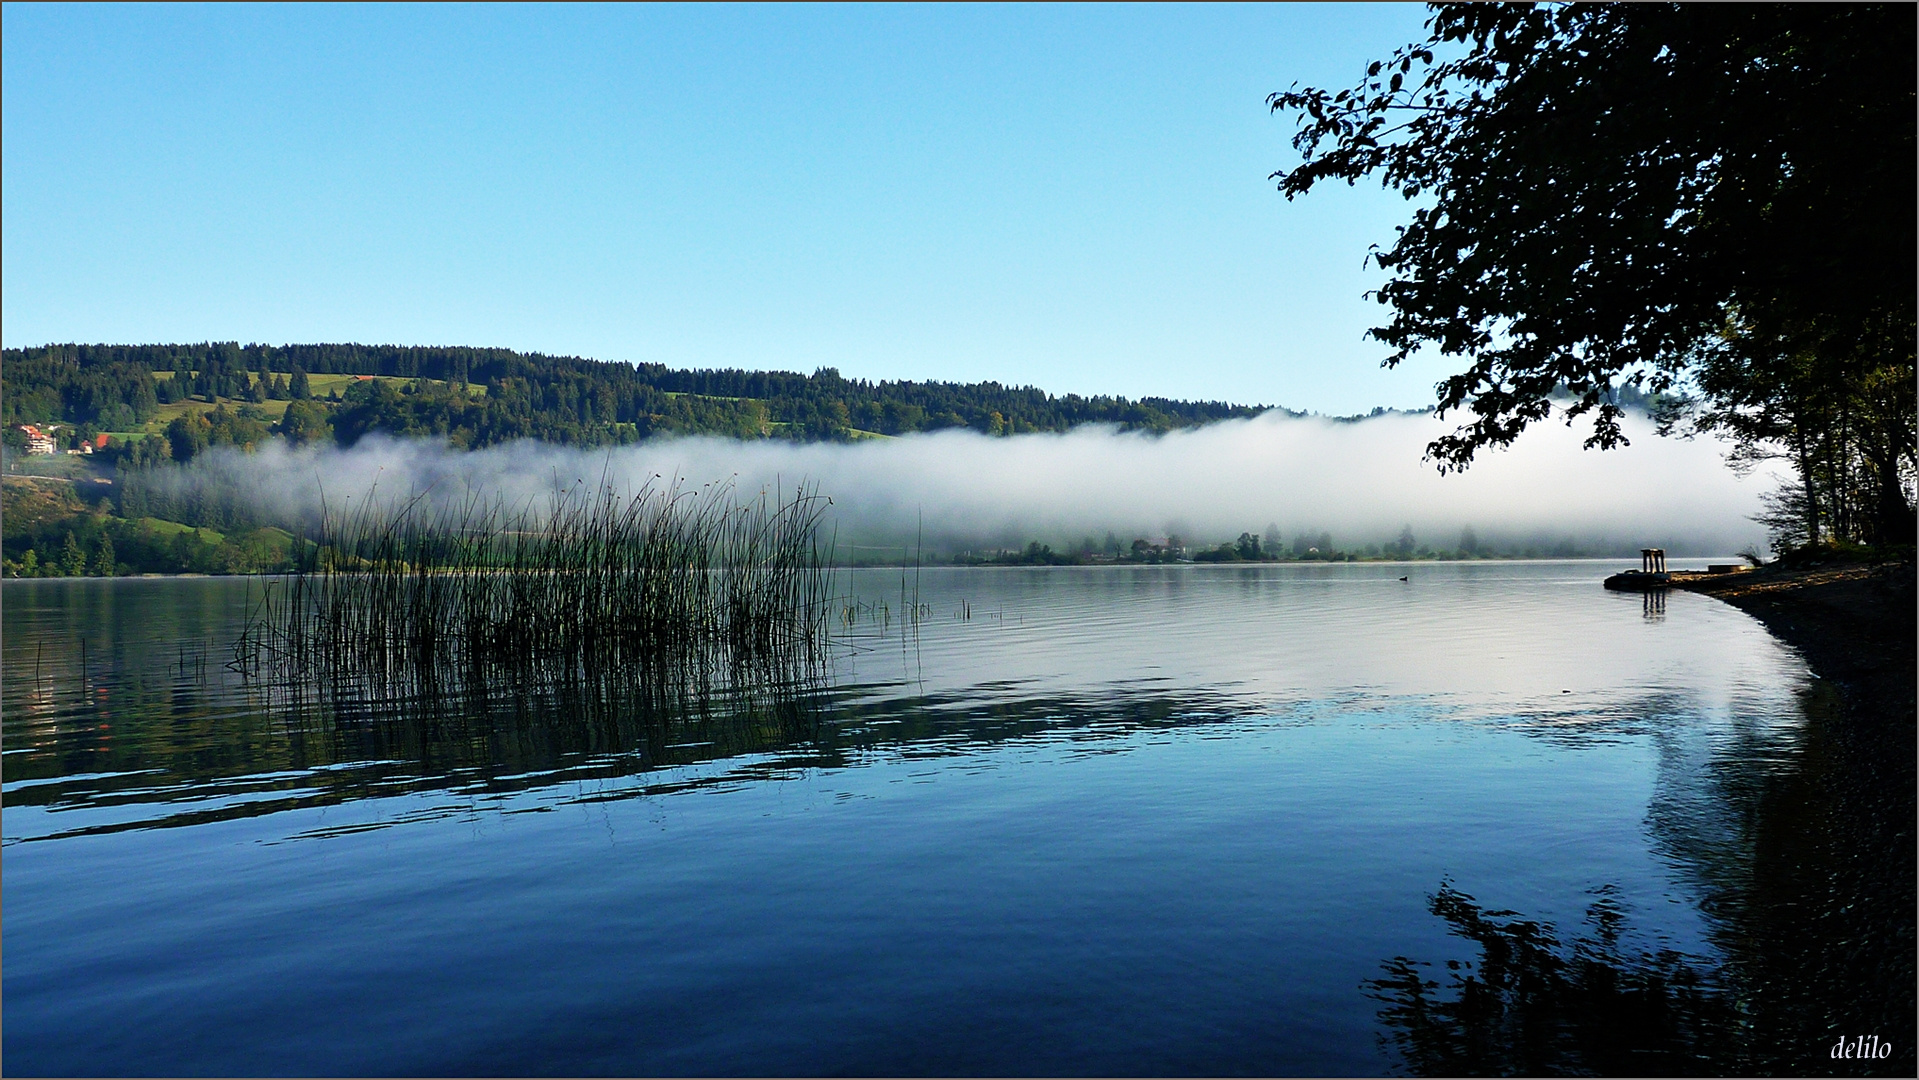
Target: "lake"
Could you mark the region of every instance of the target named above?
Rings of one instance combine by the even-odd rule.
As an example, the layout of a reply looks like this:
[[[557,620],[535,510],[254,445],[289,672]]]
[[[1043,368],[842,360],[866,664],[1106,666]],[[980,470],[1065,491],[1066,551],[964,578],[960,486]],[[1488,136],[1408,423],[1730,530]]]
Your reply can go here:
[[[1485,941],[1551,924],[1558,949],[1695,974],[1714,993],[1730,938],[1724,913],[1750,875],[1752,793],[1795,754],[1809,676],[1802,661],[1745,614],[1702,595],[1608,594],[1598,583],[1623,563],[1575,561],[842,571],[830,677],[788,701],[716,703],[706,716],[651,717],[507,704],[464,713],[280,708],[224,666],[259,584],[234,578],[7,582],[4,589],[4,1044],[13,1074],[1374,1074],[1408,1067],[1407,995],[1478,970],[1496,979]]]

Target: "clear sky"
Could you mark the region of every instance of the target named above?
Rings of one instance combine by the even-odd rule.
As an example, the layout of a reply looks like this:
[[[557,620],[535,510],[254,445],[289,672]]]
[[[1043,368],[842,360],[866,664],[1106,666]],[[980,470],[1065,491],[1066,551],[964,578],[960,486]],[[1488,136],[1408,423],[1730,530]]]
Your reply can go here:
[[[1381,277],[1361,268],[1368,245],[1388,242],[1407,204],[1374,188],[1324,190],[1289,205],[1266,176],[1293,163],[1290,121],[1270,116],[1263,98],[1291,84],[1350,85],[1366,61],[1420,36],[1423,7],[1367,4],[1206,7],[87,7],[5,4],[1,32],[0,336],[8,347],[59,341],[344,341],[482,345],[699,367],[840,369],[846,376],[1028,383],[1059,392],[1218,398],[1338,413],[1429,404],[1442,363],[1380,371],[1381,347],[1361,337],[1384,311],[1359,295]]]

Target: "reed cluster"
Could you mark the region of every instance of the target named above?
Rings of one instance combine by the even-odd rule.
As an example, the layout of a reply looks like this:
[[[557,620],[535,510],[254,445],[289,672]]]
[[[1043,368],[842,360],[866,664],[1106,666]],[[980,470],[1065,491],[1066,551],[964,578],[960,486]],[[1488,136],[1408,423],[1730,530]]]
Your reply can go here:
[[[672,699],[724,684],[787,684],[815,676],[826,656],[831,558],[820,546],[820,521],[830,501],[810,488],[740,500],[729,483],[692,490],[651,482],[628,495],[603,482],[555,490],[542,505],[512,506],[500,497],[435,502],[423,496],[386,504],[371,493],[351,509],[323,509],[318,534],[305,541],[297,568],[268,585],[236,650],[236,665],[246,677],[285,689],[335,698],[443,698],[504,692],[562,699]]]

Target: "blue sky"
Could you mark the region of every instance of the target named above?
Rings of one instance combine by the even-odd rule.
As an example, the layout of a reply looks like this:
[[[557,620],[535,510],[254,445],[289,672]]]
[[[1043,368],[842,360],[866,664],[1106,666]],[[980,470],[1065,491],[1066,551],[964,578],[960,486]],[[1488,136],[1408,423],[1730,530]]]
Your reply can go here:
[[[1348,85],[1366,61],[1420,35],[1423,7],[1392,5],[1184,7],[82,7],[10,4],[4,8],[0,156],[0,333],[8,347],[55,341],[345,341],[490,345],[682,366],[811,369],[830,364],[849,376],[1030,383],[1053,391],[1230,399],[1339,413],[1429,403],[1441,361],[1385,373],[1363,333],[1384,311],[1359,295],[1381,279],[1362,260],[1407,215],[1407,204],[1374,188],[1326,190],[1287,204],[1266,177],[1293,162],[1291,123],[1268,115],[1263,97],[1292,83]]]

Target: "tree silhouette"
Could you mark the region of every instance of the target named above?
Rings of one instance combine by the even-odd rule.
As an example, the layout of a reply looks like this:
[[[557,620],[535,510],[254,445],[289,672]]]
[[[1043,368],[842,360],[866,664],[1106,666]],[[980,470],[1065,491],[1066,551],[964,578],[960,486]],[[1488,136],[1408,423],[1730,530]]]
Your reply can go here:
[[[1570,391],[1563,417],[1592,416],[1588,448],[1624,445],[1619,398],[1625,388],[1689,395],[1693,424],[1769,441],[1816,430],[1835,412],[1810,398],[1871,403],[1844,410],[1862,433],[1845,448],[1863,472],[1865,536],[1910,540],[1914,523],[1904,481],[1914,467],[1915,10],[1905,5],[1434,5],[1427,38],[1370,64],[1357,86],[1336,92],[1295,88],[1268,98],[1273,111],[1296,115],[1300,167],[1273,175],[1289,200],[1324,182],[1375,177],[1415,202],[1408,225],[1370,257],[1391,277],[1373,296],[1391,315],[1369,335],[1387,346],[1389,368],[1428,347],[1466,366],[1437,385],[1440,414],[1462,411],[1472,419],[1427,448],[1442,469],[1466,468],[1480,449],[1506,446],[1531,423],[1553,415],[1553,394]],[[1785,363],[1810,368],[1794,381],[1778,370]]]

